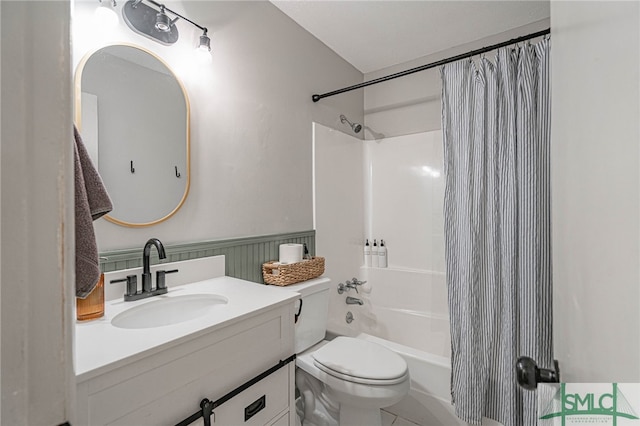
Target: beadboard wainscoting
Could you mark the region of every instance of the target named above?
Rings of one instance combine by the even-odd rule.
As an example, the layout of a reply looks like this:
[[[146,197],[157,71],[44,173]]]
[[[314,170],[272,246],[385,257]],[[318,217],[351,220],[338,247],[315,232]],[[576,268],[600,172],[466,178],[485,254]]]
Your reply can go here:
[[[218,255],[225,255],[226,275],[254,282],[263,283],[262,272],[262,264],[268,261],[277,260],[279,256],[279,244],[291,243],[306,244],[311,255],[315,256],[315,230],[290,233],[199,242],[171,245],[165,245],[166,258],[164,262],[172,262]],[[141,241],[139,248],[104,252],[100,253],[100,261],[102,272],[108,272],[123,269],[135,268],[142,266],[142,257],[144,241]],[[160,262],[156,252],[152,251],[151,264]]]

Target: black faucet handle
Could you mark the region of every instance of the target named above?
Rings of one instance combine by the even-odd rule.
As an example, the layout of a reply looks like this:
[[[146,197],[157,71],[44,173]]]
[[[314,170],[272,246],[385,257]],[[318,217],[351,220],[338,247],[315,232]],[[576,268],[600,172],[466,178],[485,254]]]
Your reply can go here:
[[[127,285],[126,286],[125,298],[127,296],[132,296],[136,294],[138,290],[137,289],[137,275],[127,275],[127,277],[125,278],[110,281],[110,284],[113,284],[126,281]]]
[[[165,278],[166,274],[169,274],[178,272],[178,268],[173,270],[166,271],[164,270],[160,270],[156,271],[156,289],[159,290],[166,289],[166,283]]]

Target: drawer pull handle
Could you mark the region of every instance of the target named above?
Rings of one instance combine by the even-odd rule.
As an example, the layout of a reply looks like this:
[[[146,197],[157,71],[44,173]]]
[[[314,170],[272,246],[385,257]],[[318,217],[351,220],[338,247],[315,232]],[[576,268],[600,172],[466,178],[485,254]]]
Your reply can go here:
[[[200,406],[202,410],[202,415],[204,423],[204,426],[211,426],[211,416],[213,413],[213,402],[212,402],[206,398],[201,401]]]
[[[266,395],[264,395],[257,400],[246,407],[244,411],[245,415],[245,422],[247,421],[256,414],[266,407]]]
[[[277,364],[250,380],[213,402],[205,398],[201,401],[200,406],[201,410],[191,415],[191,416],[176,424],[176,426],[188,426],[202,417],[204,418],[205,426],[211,425],[211,419],[206,417],[213,416],[215,421],[215,414],[213,410],[273,373],[292,362],[296,360],[296,355],[294,354],[284,360],[280,360]],[[265,395],[245,408],[245,416],[247,420],[266,406],[266,397]]]

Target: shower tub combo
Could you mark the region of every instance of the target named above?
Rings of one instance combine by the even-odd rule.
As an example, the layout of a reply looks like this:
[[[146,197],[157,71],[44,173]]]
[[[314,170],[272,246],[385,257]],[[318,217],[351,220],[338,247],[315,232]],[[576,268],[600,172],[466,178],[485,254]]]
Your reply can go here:
[[[444,274],[436,272],[370,268],[362,267],[361,274],[369,282],[358,294],[365,302],[363,306],[349,307],[355,318],[348,329],[342,329],[341,334],[347,334],[383,345],[402,356],[406,361],[410,370],[411,382],[410,392],[400,403],[384,409],[422,426],[468,425],[456,417],[451,401],[450,392],[451,367],[449,358],[450,342]],[[498,422],[485,418],[482,425],[501,426]],[[410,301],[406,296],[411,295]]]
[[[431,131],[376,140],[363,140],[353,136],[350,131],[340,131],[313,123],[314,227],[316,234],[316,252],[326,258],[325,276],[330,277],[336,289],[339,283],[356,277],[367,282],[357,293],[352,289],[340,294],[336,291],[331,294],[328,329],[335,334],[370,339],[389,347],[405,358],[409,366],[411,378],[411,391],[405,399],[386,410],[424,426],[465,425],[455,415],[450,402],[450,338],[445,274],[443,201],[444,193],[442,131]],[[388,245],[388,268],[363,267],[363,228],[367,238],[384,238]],[[336,126],[343,130],[349,125],[354,134],[363,128],[345,118],[341,124],[336,116]],[[347,297],[361,299],[363,304],[347,304]],[[493,426],[499,425],[488,420],[483,424]]]

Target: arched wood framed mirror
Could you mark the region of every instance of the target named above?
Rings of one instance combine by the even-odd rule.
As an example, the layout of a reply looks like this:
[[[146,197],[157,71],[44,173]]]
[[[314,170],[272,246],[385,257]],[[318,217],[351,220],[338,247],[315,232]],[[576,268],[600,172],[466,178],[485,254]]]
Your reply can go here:
[[[114,209],[105,219],[122,226],[139,227],[155,225],[173,216],[185,202],[190,186],[190,113],[188,96],[183,85],[167,64],[154,53],[134,45],[118,44],[103,47],[87,54],[77,67],[75,78],[76,123],[94,163],[97,167],[113,202]]]

